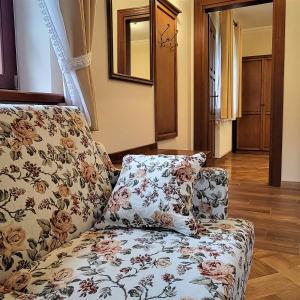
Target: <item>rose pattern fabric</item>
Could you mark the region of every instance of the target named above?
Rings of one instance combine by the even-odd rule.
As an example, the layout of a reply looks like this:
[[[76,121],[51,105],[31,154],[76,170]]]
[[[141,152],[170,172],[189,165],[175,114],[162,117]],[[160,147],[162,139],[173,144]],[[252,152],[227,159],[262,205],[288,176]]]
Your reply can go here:
[[[50,251],[54,250],[81,233],[91,228],[98,217],[103,211],[111,192],[111,187],[103,161],[97,150],[86,122],[77,108],[71,107],[45,106],[11,105],[0,105],[0,280],[6,279],[13,270],[16,277],[22,269],[27,268]],[[25,282],[25,278],[20,275],[20,280]]]
[[[121,228],[101,230],[88,230],[101,215],[111,193],[110,178],[115,185],[120,171],[114,168],[103,146],[94,142],[86,123],[77,109],[70,107],[27,106],[0,105],[0,300],[67,299],[181,299],[243,299],[253,254],[254,232],[252,223],[241,220],[213,220],[227,217],[227,173],[219,169],[206,169],[197,175],[199,180],[197,188],[201,193],[181,206],[176,206],[176,210],[181,213],[194,209],[202,203],[212,207],[200,215],[197,210],[193,213],[202,222],[197,224],[197,238],[193,238],[171,231]],[[113,212],[118,212],[122,207],[131,210],[130,198],[133,193],[125,187],[118,190],[110,206]],[[179,184],[188,183],[195,174],[183,164],[176,167],[173,174]],[[170,227],[173,221],[165,210],[156,210],[152,219],[160,226]],[[140,188],[144,193],[149,187],[143,180],[148,172],[141,167],[134,176],[142,182]],[[173,191],[167,189],[167,194]]]
[[[195,181],[193,197],[193,212],[195,216],[199,219],[204,219],[208,220],[215,219],[226,219],[228,215],[228,175],[226,170],[218,168],[203,168],[198,174]]]
[[[226,170],[218,168],[202,168],[198,174],[195,180],[193,195],[193,213],[199,220],[204,219],[208,220],[213,219],[226,219],[228,215],[228,174]],[[120,170],[119,170],[114,167],[108,167],[107,169],[109,173],[111,183],[114,187],[116,183],[120,174]],[[108,166],[113,166],[107,154],[106,155],[110,162]],[[203,154],[203,164],[205,161],[205,154]],[[100,146],[104,149],[103,145]]]
[[[64,299],[79,299],[85,297],[89,299],[192,299],[196,300],[207,299],[222,300],[226,299],[237,300],[243,299],[245,288],[249,273],[253,250],[254,234],[252,224],[242,220],[226,220],[204,223],[205,235],[199,238],[191,238],[175,232],[134,229],[119,229],[96,231],[92,230],[71,241],[47,255],[32,268],[25,269],[16,273],[3,283],[2,290],[10,291],[4,299]],[[12,291],[16,287],[16,292]]]
[[[200,223],[196,221],[192,213],[192,203],[193,183],[201,167],[204,158],[200,154],[192,156],[160,155],[155,156],[137,155],[129,155],[124,157],[120,177],[112,193],[104,214],[96,226],[101,229],[110,226],[121,226],[171,229],[187,235],[196,235],[201,234],[202,227]]]
[[[97,150],[101,157],[105,165],[109,178],[109,179],[113,189],[114,188],[116,184],[120,174],[121,170],[115,167],[111,161],[111,160],[103,144],[97,141],[96,144]]]

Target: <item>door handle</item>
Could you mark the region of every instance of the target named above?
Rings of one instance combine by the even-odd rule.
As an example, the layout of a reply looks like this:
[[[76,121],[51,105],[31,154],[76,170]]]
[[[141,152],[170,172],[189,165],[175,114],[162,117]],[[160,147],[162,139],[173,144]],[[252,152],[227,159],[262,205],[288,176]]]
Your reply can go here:
[[[220,96],[216,95],[214,96],[208,96],[211,98],[218,98]]]

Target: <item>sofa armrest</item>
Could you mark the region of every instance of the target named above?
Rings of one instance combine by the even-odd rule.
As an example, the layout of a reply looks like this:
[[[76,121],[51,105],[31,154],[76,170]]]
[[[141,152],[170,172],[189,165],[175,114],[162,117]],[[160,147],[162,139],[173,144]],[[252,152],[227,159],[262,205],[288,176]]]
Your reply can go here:
[[[193,208],[195,216],[199,219],[204,219],[217,220],[226,219],[228,215],[228,174],[226,170],[218,168],[203,168],[200,172],[195,182],[194,188],[193,203]]]
[[[102,159],[108,173],[108,176],[113,189],[115,186],[119,177],[121,170],[115,167],[112,162],[103,144],[99,143],[100,142],[95,142],[96,146],[96,148]]]

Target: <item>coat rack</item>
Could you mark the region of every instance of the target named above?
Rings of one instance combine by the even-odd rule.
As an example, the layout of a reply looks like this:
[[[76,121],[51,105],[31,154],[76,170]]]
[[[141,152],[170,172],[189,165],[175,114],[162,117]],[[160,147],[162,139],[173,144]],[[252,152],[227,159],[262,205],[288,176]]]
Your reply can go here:
[[[154,15],[155,15],[155,44],[155,95],[155,137],[156,141],[160,141],[175,138],[178,134],[178,129],[177,86],[177,37],[178,33],[177,29],[178,21],[178,15],[182,12],[167,0],[156,0]]]
[[[160,33],[160,47],[163,48],[167,48],[172,49],[178,47],[177,39],[178,31],[179,30],[176,30],[174,35],[171,38],[168,34],[168,33],[170,29],[170,24],[167,24],[166,28]]]

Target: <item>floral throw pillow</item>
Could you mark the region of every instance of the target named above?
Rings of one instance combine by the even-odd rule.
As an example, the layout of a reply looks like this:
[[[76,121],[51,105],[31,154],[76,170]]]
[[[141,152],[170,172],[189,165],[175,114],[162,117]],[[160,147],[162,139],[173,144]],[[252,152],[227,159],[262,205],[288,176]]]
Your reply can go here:
[[[121,174],[109,200],[105,212],[101,219],[96,225],[97,229],[114,226],[127,227],[138,227],[171,229],[186,235],[197,235],[200,228],[202,228],[193,217],[192,212],[192,206],[193,184],[203,162],[203,156],[200,154],[193,156],[157,155],[159,156],[129,155],[124,157]]]

